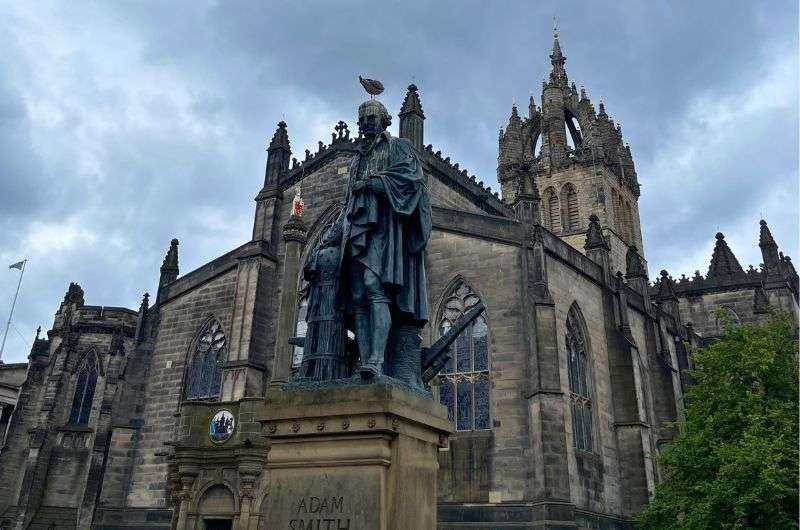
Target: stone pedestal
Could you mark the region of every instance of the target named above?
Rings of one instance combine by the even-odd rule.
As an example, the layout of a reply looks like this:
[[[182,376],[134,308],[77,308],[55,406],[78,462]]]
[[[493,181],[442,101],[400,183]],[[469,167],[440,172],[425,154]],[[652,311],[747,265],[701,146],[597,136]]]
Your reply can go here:
[[[270,445],[267,461],[270,485],[269,492],[262,505],[262,516],[267,522],[266,528],[305,530],[436,530],[437,474],[437,450],[452,430],[444,407],[430,398],[392,385],[341,385],[299,390],[270,390],[266,396],[263,431]]]

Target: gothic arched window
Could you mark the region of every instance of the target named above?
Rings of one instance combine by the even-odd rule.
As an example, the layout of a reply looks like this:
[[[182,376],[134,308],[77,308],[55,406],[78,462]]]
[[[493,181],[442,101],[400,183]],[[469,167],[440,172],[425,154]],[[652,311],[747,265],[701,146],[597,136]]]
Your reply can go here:
[[[718,332],[723,332],[726,326],[731,326],[741,324],[741,319],[733,308],[729,306],[722,306],[714,312],[716,316],[715,321],[716,328]]]
[[[578,449],[589,452],[593,450],[592,403],[589,369],[589,357],[583,319],[577,306],[573,305],[567,316],[565,341],[568,359],[568,367],[570,398],[573,434],[573,445]]]
[[[186,400],[215,399],[219,397],[221,384],[222,368],[226,358],[226,339],[220,324],[216,319],[212,319],[204,327],[198,339],[193,353],[190,358],[185,389]]]
[[[567,182],[562,189],[562,201],[564,218],[563,225],[566,231],[576,231],[581,229],[578,200],[577,194],[573,185]]]
[[[545,192],[546,218],[547,228],[556,233],[560,232],[561,228],[560,213],[559,200],[554,188],[548,188]]]
[[[87,425],[92,407],[98,374],[96,360],[94,355],[89,355],[78,372],[70,414],[68,423],[76,425]]]
[[[448,409],[448,416],[456,425],[456,429],[461,431],[490,429],[489,408],[490,399],[489,387],[488,325],[482,314],[462,332],[451,347],[452,356],[440,373],[440,400]],[[459,282],[445,302],[439,326],[440,335],[446,333],[459,317],[480,301],[477,295],[463,282]]]

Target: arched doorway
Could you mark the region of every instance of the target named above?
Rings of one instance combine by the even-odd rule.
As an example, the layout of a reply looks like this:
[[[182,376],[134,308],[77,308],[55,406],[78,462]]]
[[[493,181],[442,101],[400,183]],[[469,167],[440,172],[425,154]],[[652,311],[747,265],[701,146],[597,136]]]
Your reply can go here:
[[[223,485],[214,485],[205,491],[198,503],[198,530],[232,530],[233,526],[233,518],[235,510],[235,504],[233,495],[230,489]]]

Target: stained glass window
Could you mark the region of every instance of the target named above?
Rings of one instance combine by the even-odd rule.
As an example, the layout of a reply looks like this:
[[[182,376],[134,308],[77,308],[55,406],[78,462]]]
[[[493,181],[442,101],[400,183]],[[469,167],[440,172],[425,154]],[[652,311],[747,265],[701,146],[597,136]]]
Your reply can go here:
[[[222,371],[226,358],[226,338],[218,321],[212,319],[205,327],[201,334],[189,363],[185,393],[187,400],[202,400],[217,399],[220,394]]]
[[[483,316],[478,316],[457,338],[451,347],[451,359],[444,367],[439,377],[440,381],[439,394],[440,402],[447,406],[449,419],[456,423],[456,428],[461,431],[490,429],[490,412],[488,337],[488,326]],[[452,294],[447,300],[442,314],[439,329],[441,335],[447,332],[458,318],[480,301],[465,283],[461,282],[457,285]]]
[[[69,418],[69,424],[84,425],[88,424],[94,397],[97,379],[97,372],[96,361],[92,355],[86,361],[78,373],[72,405]]]
[[[573,305],[568,314],[566,325],[566,333],[565,340],[568,359],[568,369],[574,448],[589,452],[593,451],[592,420],[592,401],[589,382],[587,345],[583,328],[583,321],[578,308]]]

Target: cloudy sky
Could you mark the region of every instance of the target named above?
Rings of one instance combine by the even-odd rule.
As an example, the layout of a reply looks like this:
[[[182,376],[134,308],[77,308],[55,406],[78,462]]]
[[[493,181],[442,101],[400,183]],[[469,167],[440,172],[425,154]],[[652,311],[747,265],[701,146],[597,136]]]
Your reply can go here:
[[[262,184],[266,145],[278,121],[285,118],[296,155],[328,138],[340,118],[353,124],[356,107],[364,97],[356,75],[380,78],[388,89],[382,99],[395,114],[411,79],[419,86],[426,115],[426,140],[495,189],[497,129],[506,123],[513,97],[524,104],[532,91],[538,103],[542,80],[549,70],[552,17],[557,16],[570,79],[584,84],[595,104],[601,95],[631,146],[642,186],[641,216],[650,271],[666,268],[674,275],[707,269],[716,231],[722,231],[742,263],[759,265],[758,219],[765,216],[784,252],[798,258],[798,72],[797,3],[793,0],[731,1],[426,2],[192,2],[0,2],[0,250],[0,322],[5,323],[19,273],[4,266],[27,257],[29,262],[3,361],[24,361],[37,324],[47,329],[70,280],[82,284],[89,304],[138,307],[142,292],[155,290],[160,263],[172,237],[180,238],[181,271],[189,271],[249,239],[255,195]]]

